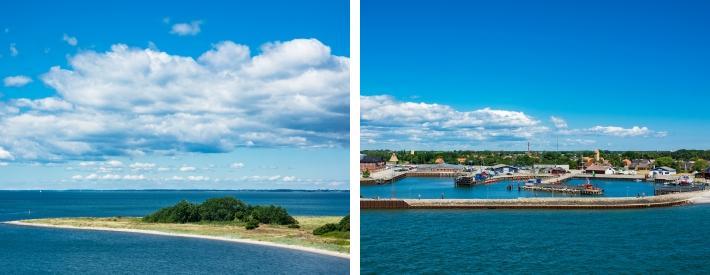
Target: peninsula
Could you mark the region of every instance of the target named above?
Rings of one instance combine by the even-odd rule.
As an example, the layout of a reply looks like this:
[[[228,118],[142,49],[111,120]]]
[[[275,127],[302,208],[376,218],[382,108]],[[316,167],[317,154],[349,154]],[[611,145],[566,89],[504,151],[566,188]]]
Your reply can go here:
[[[75,217],[34,219],[5,222],[14,225],[83,230],[111,231],[207,239],[268,246],[291,249],[349,259],[349,217],[327,216],[289,216],[283,208],[276,206],[252,206],[230,197],[205,200],[201,205],[182,201],[173,206],[164,208],[144,217]]]

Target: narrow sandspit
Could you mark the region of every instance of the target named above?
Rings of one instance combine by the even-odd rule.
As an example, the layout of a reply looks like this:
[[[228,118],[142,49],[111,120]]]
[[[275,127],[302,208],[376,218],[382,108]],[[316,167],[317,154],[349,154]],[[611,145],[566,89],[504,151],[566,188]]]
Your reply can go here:
[[[294,250],[348,259],[349,259],[349,254],[308,247],[253,240],[247,239],[231,238],[225,237],[211,236],[191,234],[173,233],[149,230],[117,228],[99,227],[84,227],[65,225],[59,225],[36,223],[32,223],[20,221],[9,221],[3,223],[21,226],[27,226],[49,228],[84,230],[123,232],[176,237],[193,238],[213,240],[230,242],[257,245],[267,246]]]

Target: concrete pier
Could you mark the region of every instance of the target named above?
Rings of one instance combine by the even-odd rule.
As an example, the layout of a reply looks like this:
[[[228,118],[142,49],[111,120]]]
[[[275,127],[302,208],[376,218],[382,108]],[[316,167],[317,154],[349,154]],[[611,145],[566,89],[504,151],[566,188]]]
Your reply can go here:
[[[679,193],[647,197],[595,198],[529,198],[507,199],[406,199],[402,200],[394,199],[379,200],[375,199],[361,199],[360,203],[361,209],[613,209],[659,207],[664,207],[687,204],[710,197],[710,191],[702,191]]]

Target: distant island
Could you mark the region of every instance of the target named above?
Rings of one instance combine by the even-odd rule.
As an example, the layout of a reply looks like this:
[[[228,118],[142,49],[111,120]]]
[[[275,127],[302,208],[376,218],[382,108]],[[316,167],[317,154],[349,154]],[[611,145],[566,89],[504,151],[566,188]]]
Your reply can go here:
[[[92,217],[36,219],[8,222],[14,224],[33,226],[129,232],[186,237],[204,238],[289,248],[347,258],[349,251],[349,216],[342,217],[328,216],[290,216],[284,207],[272,205],[264,206],[247,204],[233,197],[210,198],[198,205],[184,200],[174,205],[160,209],[144,217]]]

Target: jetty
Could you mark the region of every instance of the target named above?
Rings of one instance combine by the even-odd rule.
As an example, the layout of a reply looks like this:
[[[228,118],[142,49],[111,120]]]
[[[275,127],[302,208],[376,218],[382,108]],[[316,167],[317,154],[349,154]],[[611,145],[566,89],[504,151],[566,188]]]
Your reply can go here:
[[[699,191],[668,194],[664,195],[644,197],[605,197],[585,198],[575,197],[541,198],[495,199],[360,199],[360,209],[613,209],[636,208],[663,207],[710,201],[710,190]]]

